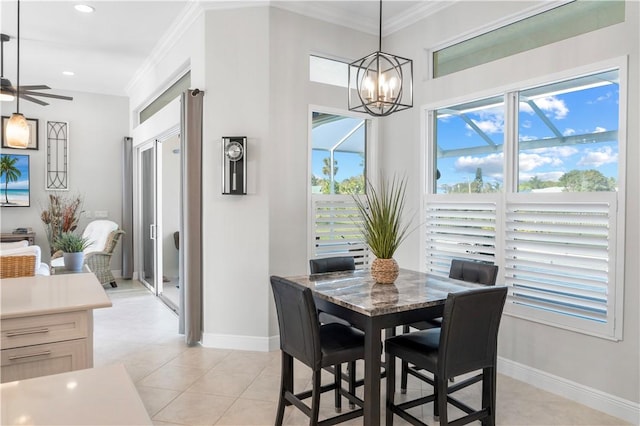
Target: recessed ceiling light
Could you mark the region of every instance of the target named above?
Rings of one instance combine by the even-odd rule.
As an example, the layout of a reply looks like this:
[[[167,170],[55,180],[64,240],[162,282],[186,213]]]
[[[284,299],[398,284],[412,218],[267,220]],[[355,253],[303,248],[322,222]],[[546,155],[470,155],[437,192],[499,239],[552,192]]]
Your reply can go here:
[[[73,76],[76,74],[72,71],[63,71],[62,74],[68,76]]]
[[[83,4],[78,4],[74,6],[74,7],[77,11],[85,13],[91,13],[95,11],[95,10],[96,9],[91,6]]]

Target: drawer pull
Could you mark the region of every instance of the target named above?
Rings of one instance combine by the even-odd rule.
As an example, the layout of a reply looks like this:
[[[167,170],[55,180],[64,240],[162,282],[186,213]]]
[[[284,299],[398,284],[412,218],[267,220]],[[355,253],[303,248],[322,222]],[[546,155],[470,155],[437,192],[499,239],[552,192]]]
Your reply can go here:
[[[47,356],[51,354],[51,350],[47,350],[32,354],[18,355],[10,356],[9,359],[11,361],[27,358],[35,357],[40,356]]]
[[[46,328],[42,328],[29,330],[22,331],[8,332],[6,334],[7,337],[14,337],[26,335],[48,333],[49,329],[45,327]]]

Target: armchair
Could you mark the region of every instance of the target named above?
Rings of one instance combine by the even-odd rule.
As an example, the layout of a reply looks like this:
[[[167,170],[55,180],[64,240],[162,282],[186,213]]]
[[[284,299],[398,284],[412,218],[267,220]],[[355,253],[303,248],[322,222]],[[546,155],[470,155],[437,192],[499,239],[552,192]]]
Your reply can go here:
[[[95,220],[88,224],[83,233],[83,237],[87,238],[91,243],[84,251],[85,257],[84,262],[96,276],[102,285],[108,283],[113,287],[117,287],[114,277],[110,269],[110,261],[114,250],[121,236],[125,232],[117,228],[118,224],[114,222],[106,220]],[[51,263],[51,267],[64,267],[64,259],[57,252],[53,257]]]

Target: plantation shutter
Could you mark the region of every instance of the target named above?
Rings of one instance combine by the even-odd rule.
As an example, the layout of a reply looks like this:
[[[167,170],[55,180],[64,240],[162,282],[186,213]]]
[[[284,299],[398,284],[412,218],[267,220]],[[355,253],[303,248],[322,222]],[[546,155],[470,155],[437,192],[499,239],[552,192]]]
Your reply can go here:
[[[452,258],[459,258],[494,263],[496,254],[496,200],[488,199],[496,196],[484,197],[482,201],[474,201],[469,196],[458,199],[449,195],[445,197],[433,197],[441,200],[430,200],[426,206],[426,248],[427,270],[437,275],[448,276]]]
[[[312,198],[313,207],[312,252],[314,258],[341,256],[353,256],[358,270],[367,266],[369,262],[369,252],[368,247],[364,242],[360,233],[359,225],[363,220],[351,196],[330,195],[323,195]]]
[[[505,234],[505,281],[509,288],[508,304],[513,305],[507,310],[526,317],[537,318],[554,318],[567,326],[585,331],[593,331],[594,327],[602,332],[612,332],[614,324],[614,272],[616,193],[599,193],[590,200],[566,201],[572,194],[564,194],[550,200],[528,194],[529,201],[517,200],[507,203]]]

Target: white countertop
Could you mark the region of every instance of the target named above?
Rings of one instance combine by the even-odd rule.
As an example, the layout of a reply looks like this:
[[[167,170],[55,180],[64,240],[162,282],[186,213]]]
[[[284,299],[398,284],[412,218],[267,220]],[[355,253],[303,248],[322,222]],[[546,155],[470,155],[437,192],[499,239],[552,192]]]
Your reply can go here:
[[[37,315],[94,309],[113,306],[110,299],[93,273],[77,273],[60,275],[27,277],[3,279],[0,288],[0,318],[5,319],[30,315]]]
[[[73,371],[65,373],[0,384],[1,416],[1,425],[27,424],[32,425],[152,425],[151,421],[140,397],[133,383],[122,364],[117,364],[104,367]]]

